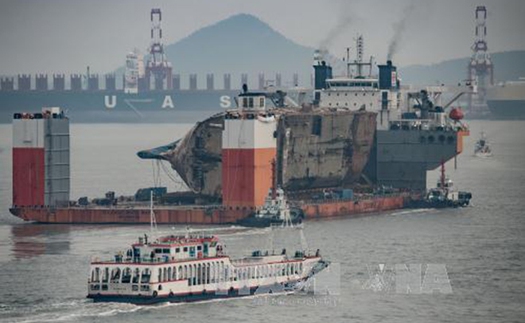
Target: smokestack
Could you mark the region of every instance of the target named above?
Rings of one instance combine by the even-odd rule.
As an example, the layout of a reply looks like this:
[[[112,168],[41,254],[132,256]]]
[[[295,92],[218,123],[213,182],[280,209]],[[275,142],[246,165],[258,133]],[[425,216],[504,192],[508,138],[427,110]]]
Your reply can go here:
[[[320,101],[320,94],[319,90],[326,88],[326,80],[332,78],[332,67],[330,66],[324,61],[318,62],[314,66],[314,89],[316,90],[314,99],[316,104]]]
[[[397,74],[397,68],[393,65],[391,60],[388,60],[386,65],[378,65],[379,71],[379,88],[383,90],[398,89]]]

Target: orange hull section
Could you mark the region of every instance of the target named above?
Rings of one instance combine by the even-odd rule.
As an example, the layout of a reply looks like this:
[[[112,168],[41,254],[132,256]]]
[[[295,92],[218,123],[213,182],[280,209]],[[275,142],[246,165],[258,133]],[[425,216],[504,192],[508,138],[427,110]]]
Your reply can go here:
[[[272,184],[272,161],[276,156],[276,148],[259,148],[257,149],[223,149],[222,154],[222,187],[223,205],[229,207],[255,207],[262,206]]]
[[[146,208],[135,209],[101,208],[59,208],[55,209],[23,207],[11,209],[12,214],[27,221],[34,221],[42,223],[97,224],[111,224],[115,223],[126,224],[150,224],[150,211]],[[409,194],[401,196],[377,197],[357,202],[351,201],[344,201],[306,204],[302,207],[307,219],[314,219],[365,214],[403,208],[410,198]],[[248,216],[252,212],[251,208],[190,208],[164,209],[155,209],[157,223],[162,224],[222,224],[233,223]]]

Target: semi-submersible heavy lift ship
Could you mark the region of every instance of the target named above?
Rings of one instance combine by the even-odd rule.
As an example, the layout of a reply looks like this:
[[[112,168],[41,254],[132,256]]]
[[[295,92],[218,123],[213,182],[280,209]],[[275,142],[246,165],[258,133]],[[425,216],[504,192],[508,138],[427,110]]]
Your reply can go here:
[[[405,207],[414,199],[421,198],[426,187],[426,173],[462,153],[463,137],[470,132],[461,122],[461,114],[457,109],[447,110],[451,102],[443,107],[433,105],[426,90],[411,92],[401,90],[396,68],[390,61],[380,66],[378,76],[372,76],[372,64],[363,62],[360,56],[353,64],[356,68],[343,77],[333,77],[331,67],[318,51],[314,61],[315,85],[313,104],[302,104],[293,100],[284,91],[273,89],[254,93],[245,88],[237,98],[238,107],[212,116],[196,124],[184,138],[170,144],[138,153],[141,158],[153,158],[167,161],[191,190],[191,195],[198,204],[184,205],[157,202],[155,210],[157,223],[189,223],[208,224],[233,223],[248,216],[262,206],[270,188],[277,186],[284,190],[291,204],[301,208],[306,219],[377,212]],[[119,202],[111,195],[109,205],[69,202],[69,124],[67,118],[57,110],[41,114],[15,114],[13,125],[13,199],[12,214],[25,220],[46,223],[150,223],[150,206]],[[337,195],[343,190],[353,190],[350,196]],[[369,75],[363,74],[363,67],[370,65]],[[462,91],[472,91],[468,85]],[[272,162],[276,165],[272,177]],[[158,201],[167,201],[159,196]]]

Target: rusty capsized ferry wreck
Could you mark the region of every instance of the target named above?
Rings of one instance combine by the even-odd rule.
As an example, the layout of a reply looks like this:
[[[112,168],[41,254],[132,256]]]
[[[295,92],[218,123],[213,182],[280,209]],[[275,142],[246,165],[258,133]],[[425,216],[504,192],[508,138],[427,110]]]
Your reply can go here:
[[[314,65],[315,75],[314,105],[296,105],[283,91],[251,92],[245,87],[237,99],[238,107],[213,116],[199,123],[182,139],[172,144],[147,151],[138,152],[140,157],[167,160],[195,194],[212,203],[205,205],[158,205],[155,210],[157,223],[191,223],[206,224],[233,223],[249,215],[262,205],[269,189],[274,185],[284,188],[290,201],[302,209],[307,219],[367,213],[403,208],[426,188],[426,172],[461,153],[463,136],[468,135],[468,130],[455,115],[433,104],[426,91],[401,92],[396,67],[390,62],[379,66],[379,76],[364,75],[363,69],[368,63],[354,61],[355,71],[343,77],[332,77],[332,68],[323,60],[321,55],[317,55]],[[57,164],[35,155],[26,163],[17,163],[29,177],[17,182],[11,212],[22,219],[47,223],[150,223],[150,210],[148,206],[120,205],[99,206],[91,204],[81,206],[68,204],[69,196],[49,202],[43,198],[54,191],[53,185],[49,186],[48,176],[52,177]],[[14,122],[14,150],[30,145],[43,150],[43,156],[52,152],[40,137],[26,138],[33,128],[37,118],[23,118]],[[349,199],[332,193],[344,188],[355,190]],[[53,124],[56,119],[52,117],[44,120],[44,129],[53,129],[45,124]],[[14,169],[13,177],[20,178],[20,170]],[[39,171],[38,166],[46,169],[44,179]],[[272,164],[276,165],[272,173]]]

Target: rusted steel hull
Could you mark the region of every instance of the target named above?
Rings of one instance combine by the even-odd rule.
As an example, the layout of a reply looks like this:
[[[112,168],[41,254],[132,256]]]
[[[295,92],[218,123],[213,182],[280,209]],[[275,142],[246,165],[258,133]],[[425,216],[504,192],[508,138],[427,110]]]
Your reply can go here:
[[[32,221],[40,223],[94,224],[150,224],[150,211],[146,208],[57,208],[53,209],[47,208],[20,207],[10,209],[12,214],[26,221]],[[407,195],[395,195],[397,196],[374,197],[357,201],[346,201],[311,203],[307,203],[301,206],[307,219],[314,219],[334,217],[360,215],[368,213],[374,213],[402,208],[407,206],[411,197]],[[243,209],[229,208],[190,208],[164,209],[155,209],[155,215],[157,223],[162,224],[223,224],[234,223],[248,216],[254,211],[248,208]]]
[[[26,221],[32,221],[40,223],[58,223],[81,224],[113,224],[117,223],[126,224],[150,224],[150,210],[146,208],[132,208],[128,209],[120,208],[40,208],[20,207],[10,209],[12,214]],[[215,208],[192,208],[165,209],[156,209],[155,214],[156,222],[160,224],[213,224],[234,223],[238,220],[248,216],[251,210],[230,210]]]
[[[302,208],[306,218],[311,219],[334,217],[353,215],[361,215],[369,213],[374,213],[404,208],[411,199],[410,195],[395,195],[397,196],[374,197],[357,201],[345,201],[322,203],[317,203],[305,204]]]

